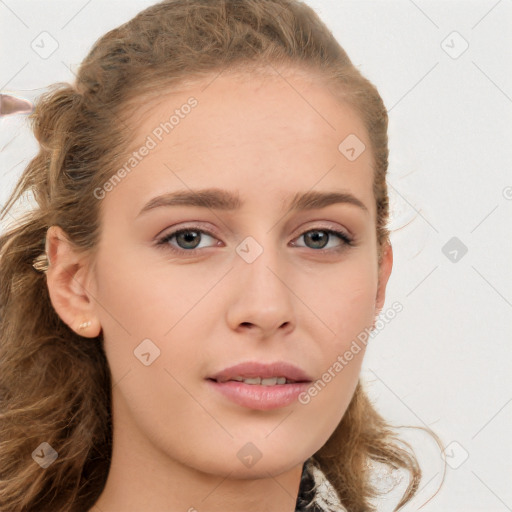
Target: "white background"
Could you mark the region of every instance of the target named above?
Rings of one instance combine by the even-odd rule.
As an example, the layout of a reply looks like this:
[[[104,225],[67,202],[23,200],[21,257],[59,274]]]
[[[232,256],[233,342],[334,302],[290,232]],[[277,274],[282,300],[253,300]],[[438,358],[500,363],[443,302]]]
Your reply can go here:
[[[388,179],[392,209],[394,268],[388,287],[385,310],[398,300],[404,309],[370,341],[362,373],[379,411],[396,425],[430,426],[449,447],[446,454],[449,463],[445,483],[436,497],[421,509],[425,511],[512,511],[512,407],[511,364],[512,290],[512,199],[512,1],[471,1],[373,1],[307,0],[333,32],[355,65],[377,86],[389,111],[390,165]],[[96,38],[129,19],[154,1],[75,1],[5,0],[0,3],[0,91],[34,99],[50,83],[73,80],[77,68]],[[38,148],[23,116],[0,117],[0,204],[4,203],[12,186]],[[444,463],[434,442],[420,431],[401,429],[401,433],[414,445],[425,470],[418,497],[403,510],[416,511],[438,488]],[[59,45],[47,59],[40,56],[30,46],[39,43],[45,30]],[[468,248],[466,255],[454,248],[442,249],[453,236]],[[379,504],[379,511],[391,510],[391,502]]]

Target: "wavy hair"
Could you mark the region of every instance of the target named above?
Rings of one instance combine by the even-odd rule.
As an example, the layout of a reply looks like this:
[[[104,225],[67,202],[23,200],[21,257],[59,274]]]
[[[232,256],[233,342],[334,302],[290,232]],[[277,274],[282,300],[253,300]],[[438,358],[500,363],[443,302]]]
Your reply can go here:
[[[92,193],[112,176],[129,148],[131,136],[128,120],[144,98],[154,98],[165,91],[227,71],[250,73],[267,66],[305,70],[329,86],[331,91],[357,111],[368,132],[373,160],[373,189],[377,213],[376,230],[380,265],[383,245],[389,240],[386,175],[388,163],[387,111],[375,86],[360,73],[317,14],[303,2],[292,0],[166,0],[150,7],[97,40],[82,63],[73,84],[59,82],[38,98],[29,120],[40,149],[23,172],[1,213],[3,219],[25,194],[32,194],[37,203],[0,236],[0,510],[12,512],[88,511],[100,495],[107,479],[112,449],[111,376],[103,345],[103,334],[86,342],[60,319],[50,301],[46,279],[45,237],[48,227],[59,224],[79,251],[94,253],[99,237],[99,202]],[[369,460],[406,470],[411,478],[396,511],[417,493],[422,474],[413,448],[398,437],[373,406],[359,381],[344,417],[326,443],[312,458],[335,488],[343,505],[351,512],[373,511],[371,500],[380,494],[370,478]],[[45,441],[59,453],[57,459],[43,471],[35,461],[34,450]]]

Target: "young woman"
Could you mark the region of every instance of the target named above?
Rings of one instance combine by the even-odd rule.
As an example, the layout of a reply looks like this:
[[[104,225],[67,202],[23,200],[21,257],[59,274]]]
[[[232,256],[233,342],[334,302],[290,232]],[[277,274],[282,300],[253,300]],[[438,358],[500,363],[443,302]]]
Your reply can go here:
[[[59,84],[40,98],[31,117],[40,152],[28,165],[3,212],[5,216],[24,193],[33,192],[38,205],[0,238],[0,388],[1,394],[0,509],[12,511],[199,511],[218,512],[368,511],[378,493],[371,475],[375,462],[408,471],[411,478],[397,509],[411,500],[422,476],[414,454],[375,410],[358,379],[366,346],[364,339],[384,305],[386,285],[392,269],[392,252],[387,227],[387,111],[375,87],[359,72],[313,10],[301,2],[285,0],[168,0],[150,7],[100,39],[83,62],[73,85]]]

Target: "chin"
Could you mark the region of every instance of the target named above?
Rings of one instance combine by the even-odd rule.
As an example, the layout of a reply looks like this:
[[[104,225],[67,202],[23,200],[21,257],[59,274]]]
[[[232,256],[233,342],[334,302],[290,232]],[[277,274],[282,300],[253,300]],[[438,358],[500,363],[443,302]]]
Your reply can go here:
[[[227,449],[222,458],[218,458],[213,454],[207,461],[201,460],[196,463],[189,461],[188,465],[193,467],[198,470],[210,474],[215,474],[226,477],[228,474],[230,479],[238,479],[243,480],[269,478],[269,475],[276,476],[291,470],[297,466],[301,466],[308,456],[295,452],[288,455],[274,452],[265,454],[265,449],[259,450],[255,443],[247,442],[234,452]],[[234,453],[230,457],[229,453]]]

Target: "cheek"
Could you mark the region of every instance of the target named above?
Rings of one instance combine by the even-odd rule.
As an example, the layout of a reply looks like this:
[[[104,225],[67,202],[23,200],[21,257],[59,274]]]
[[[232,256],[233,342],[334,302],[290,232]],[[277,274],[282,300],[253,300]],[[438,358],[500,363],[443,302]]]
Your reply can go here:
[[[363,330],[372,325],[375,313],[378,275],[375,266],[370,258],[356,258],[332,268],[328,273],[324,273],[313,280],[316,284],[314,293],[309,292],[308,305],[314,305],[314,309],[328,329],[327,334],[331,333],[331,345],[335,350],[340,350]],[[303,282],[304,297],[308,297],[306,290],[311,288],[311,278]]]
[[[151,368],[161,372],[165,367],[174,372],[186,373],[194,370],[194,363],[201,359],[201,346],[196,342],[205,338],[200,335],[203,323],[200,319],[208,318],[210,312],[208,300],[202,300],[219,279],[217,275],[197,273],[191,276],[191,270],[185,271],[183,267],[168,265],[163,273],[162,266],[143,264],[135,256],[112,248],[98,257],[94,295],[99,305],[97,310],[105,339],[104,346],[115,382],[122,378],[128,370],[136,372],[147,369],[136,356],[140,353],[153,352],[159,356],[151,364]],[[188,343],[175,343],[176,339],[180,340],[187,339]],[[172,346],[172,358],[168,348]]]
[[[134,250],[123,250],[120,245],[114,248],[112,244],[104,249],[98,257],[96,269],[96,281],[94,295],[100,306],[98,311],[105,331],[122,332],[125,339],[128,332],[133,339],[155,336],[160,337],[172,327],[176,320],[185,313],[188,302],[184,297],[185,284],[178,271],[169,270],[164,280],[161,272],[157,273],[157,267],[138,257]]]
[[[337,271],[331,273],[328,279],[324,279],[324,292],[316,307],[328,328],[325,336],[316,336],[322,372],[317,383],[311,391],[314,396],[318,395],[315,399],[317,408],[329,410],[329,404],[336,404],[331,410],[331,421],[335,424],[339,421],[349,403],[358,380],[370,332],[376,312],[375,304],[378,274],[371,258],[353,258],[347,265],[340,265]],[[315,398],[312,396],[305,396],[305,401]]]
[[[356,337],[359,333],[372,325],[375,313],[377,285],[374,280],[364,275],[353,275],[347,277],[340,285],[341,289],[334,303],[332,313],[334,317],[334,329],[337,334],[336,338],[338,346],[337,348],[341,350],[347,342]]]
[[[323,297],[323,307],[318,309],[324,316],[325,322],[329,327],[328,335],[324,337],[317,336],[321,372],[308,390],[299,398],[299,402],[307,406],[310,416],[317,418],[323,417],[326,437],[334,430],[345,413],[355,390],[359,377],[368,339],[375,313],[375,299],[377,288],[377,274],[368,266],[355,270],[357,265],[349,269],[348,267],[331,278],[327,291]]]

